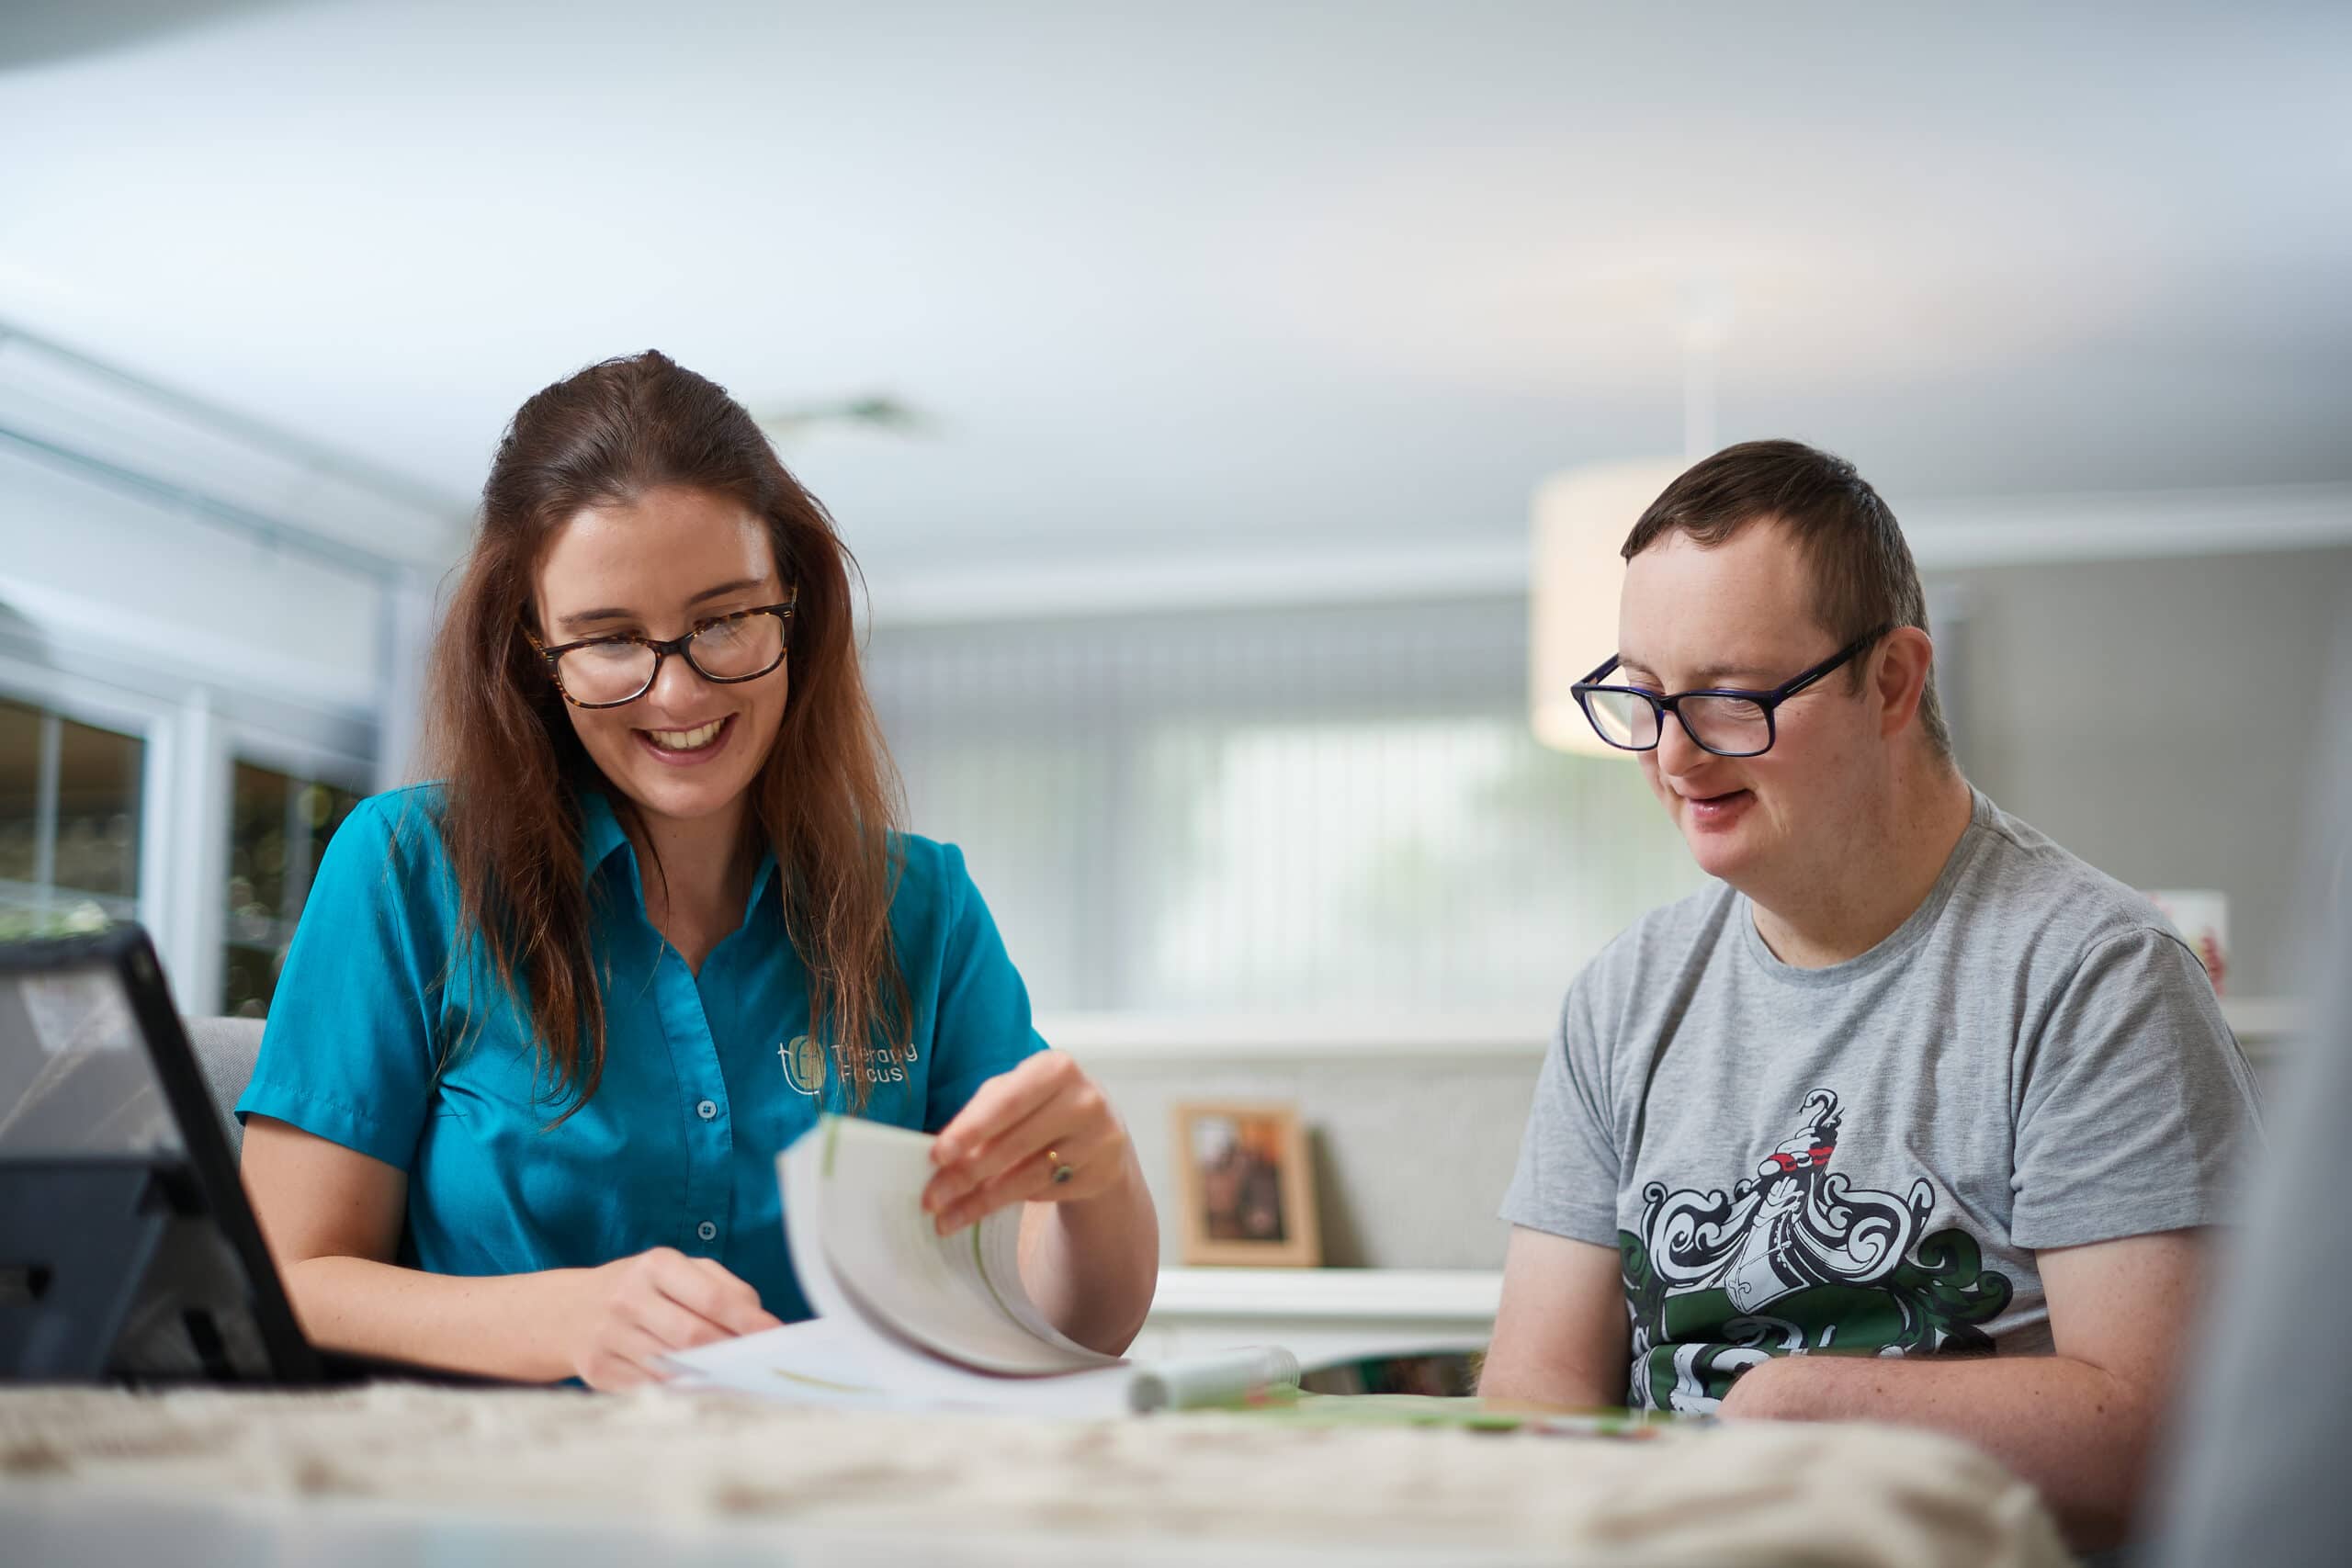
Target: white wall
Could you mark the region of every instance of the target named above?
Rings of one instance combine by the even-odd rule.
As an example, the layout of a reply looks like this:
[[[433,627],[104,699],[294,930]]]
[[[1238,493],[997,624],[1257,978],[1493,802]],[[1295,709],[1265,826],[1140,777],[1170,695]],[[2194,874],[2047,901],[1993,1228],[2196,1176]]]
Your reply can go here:
[[[300,699],[325,709],[372,718],[378,681],[380,590],[362,579],[203,524],[55,465],[0,448],[0,602],[37,625],[68,664],[79,653],[104,649],[171,673],[200,673],[216,682]]]
[[[231,762],[238,759],[364,789],[405,766],[433,575],[458,536],[454,509],[164,389],[146,387],[0,326],[0,694],[139,737],[144,744],[139,915],[155,937],[184,1008],[201,1012],[218,1005]]]
[[[1960,669],[1969,697],[1956,744],[1964,771],[2000,803],[2106,872],[2141,888],[2217,887],[2230,896],[2233,994],[2255,998],[2280,994],[2297,986],[2306,934],[2295,924],[2312,848],[2305,841],[2336,629],[2352,616],[2352,546],[2329,548],[2131,560],[2050,561],[1936,573],[1938,586],[1962,593],[1970,609]]]

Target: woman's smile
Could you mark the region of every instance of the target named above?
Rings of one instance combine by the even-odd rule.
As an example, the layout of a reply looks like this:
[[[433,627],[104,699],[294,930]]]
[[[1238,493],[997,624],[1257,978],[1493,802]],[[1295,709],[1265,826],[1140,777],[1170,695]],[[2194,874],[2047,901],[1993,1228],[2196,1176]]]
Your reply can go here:
[[[733,736],[736,716],[730,715],[688,729],[637,728],[630,731],[641,750],[668,767],[692,767],[707,761],[721,754]]]

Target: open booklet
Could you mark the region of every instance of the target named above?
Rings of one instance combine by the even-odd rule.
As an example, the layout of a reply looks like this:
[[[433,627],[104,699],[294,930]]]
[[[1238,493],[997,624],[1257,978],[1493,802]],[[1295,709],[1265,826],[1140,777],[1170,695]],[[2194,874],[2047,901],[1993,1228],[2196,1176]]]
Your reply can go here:
[[[1005,1209],[943,1238],[920,1202],[933,1172],[928,1134],[855,1119],[826,1116],[778,1157],[791,1260],[816,1319],[670,1355],[676,1387],[742,1390],[795,1402],[863,1407],[1021,1411],[1038,1414],[1102,1415],[1244,1402],[1272,1391],[1296,1392],[1297,1362],[1283,1349],[1255,1348],[1145,1365],[1092,1351],[1058,1332],[1026,1293],[1017,1268],[1020,1208]]]

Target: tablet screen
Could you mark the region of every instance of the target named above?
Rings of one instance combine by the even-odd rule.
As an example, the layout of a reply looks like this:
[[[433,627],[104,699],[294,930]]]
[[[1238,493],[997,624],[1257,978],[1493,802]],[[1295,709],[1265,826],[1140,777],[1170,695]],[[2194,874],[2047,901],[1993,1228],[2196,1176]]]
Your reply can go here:
[[[39,972],[0,973],[0,1156],[183,1154],[183,1140],[139,1029],[120,976],[111,966],[95,963]]]

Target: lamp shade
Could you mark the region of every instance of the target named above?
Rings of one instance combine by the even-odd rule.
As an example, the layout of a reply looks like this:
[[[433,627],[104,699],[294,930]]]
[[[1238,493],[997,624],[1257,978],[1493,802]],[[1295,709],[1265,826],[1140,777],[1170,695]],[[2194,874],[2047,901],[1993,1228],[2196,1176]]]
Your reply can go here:
[[[1579,708],[1569,688],[1614,649],[1624,564],[1618,550],[1645,509],[1687,466],[1681,459],[1658,458],[1583,466],[1551,477],[1538,486],[1532,501],[1532,575],[1531,595],[1531,718],[1536,739],[1546,746],[1577,754],[1630,757],[1599,739]]]

